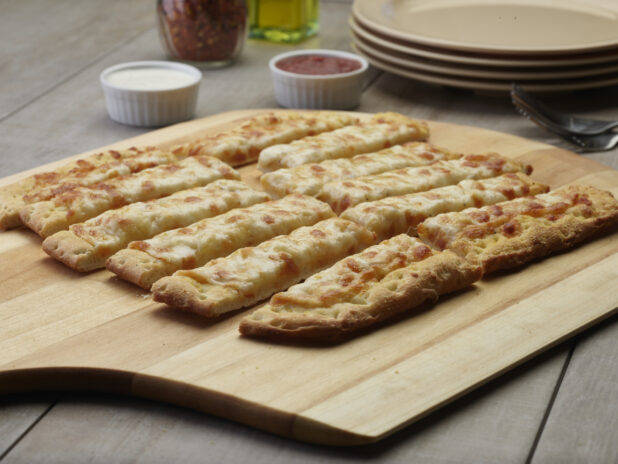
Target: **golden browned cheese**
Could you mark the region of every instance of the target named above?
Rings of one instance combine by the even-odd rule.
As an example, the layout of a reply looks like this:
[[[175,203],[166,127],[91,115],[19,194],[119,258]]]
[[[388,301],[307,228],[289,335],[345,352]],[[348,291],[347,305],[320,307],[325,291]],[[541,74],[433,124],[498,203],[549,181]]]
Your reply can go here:
[[[260,179],[262,185],[267,192],[276,197],[281,197],[291,193],[299,193],[314,196],[318,194],[324,184],[333,181],[375,174],[407,167],[429,165],[441,160],[460,159],[462,154],[454,152],[424,142],[409,142],[401,145],[397,145],[372,153],[358,155],[351,158],[342,158],[307,164],[287,169],[281,169],[262,175]]]
[[[130,243],[129,248],[118,252],[107,260],[106,267],[123,278],[138,285],[149,289],[156,280],[182,269],[190,269],[204,265],[212,259],[227,255],[242,247],[253,246],[278,235],[286,234],[302,226],[311,225],[333,216],[333,212],[328,205],[311,197],[299,195],[290,195],[282,199],[258,204],[245,208],[235,209],[221,215],[199,221],[186,227],[161,233],[147,240]]]
[[[488,205],[505,201],[518,197],[534,195],[548,191],[548,186],[533,181],[523,173],[508,173],[497,177],[478,180],[465,180],[455,185],[438,188],[423,192],[385,198],[381,200],[362,203],[343,212],[341,217],[351,220],[366,227],[377,234],[379,241],[403,233],[416,235],[416,227],[425,219],[442,213],[462,210],[469,207]]]
[[[68,191],[49,200],[30,204],[22,208],[20,215],[24,224],[42,236],[46,237],[60,230],[66,229],[72,224],[78,223],[98,215],[107,210],[117,208],[131,203],[163,197],[178,191],[207,184],[220,178],[239,179],[240,175],[226,164],[215,158],[203,156],[186,158],[180,162],[156,166],[130,175],[118,177],[87,187],[79,187]]]
[[[116,177],[133,173],[162,164],[172,163],[180,160],[177,155],[151,147],[138,148],[133,147],[125,150],[112,150],[91,155],[66,164],[54,170],[33,175],[13,184],[0,188],[0,230],[16,227],[22,224],[19,213],[24,206],[31,203],[47,200],[77,187],[88,186]]]
[[[152,288],[155,300],[167,303],[173,307],[194,312],[207,317],[215,317],[227,312],[251,305],[270,296],[275,292],[283,290],[346,256],[357,252],[374,243],[374,236],[364,228],[352,222],[337,218],[330,218],[311,226],[302,227],[293,231],[288,235],[280,235],[253,247],[241,248],[228,256],[213,260],[201,267],[185,271],[178,271],[171,276],[160,279]]]
[[[443,252],[434,251],[417,239],[404,235],[399,235],[338,262],[329,268],[312,276],[302,283],[291,287],[285,292],[275,294],[267,304],[257,309],[242,320],[239,328],[242,335],[270,338],[303,338],[321,340],[340,339],[353,332],[417,307],[427,301],[435,302],[439,295],[467,287],[481,276],[479,267],[471,264],[449,251]]]
[[[291,168],[305,164],[318,162],[329,159],[348,158],[358,154],[372,152],[405,142],[426,140],[429,135],[429,130],[427,124],[396,113],[377,113],[354,124],[326,133],[298,140],[291,143],[271,146],[260,153],[258,161],[258,169],[267,172],[282,168]]]
[[[501,269],[511,268],[560,250],[566,249],[602,230],[618,222],[618,203],[611,193],[588,186],[573,185],[533,197],[521,198],[481,208],[470,208],[460,212],[442,214],[426,220],[417,227],[419,238],[437,249],[450,249],[470,261],[482,265],[486,273]]]
[[[84,272],[104,267],[107,259],[113,254],[128,245],[131,241],[148,239],[167,230],[184,227],[203,219],[216,216],[235,208],[245,207],[271,199],[266,193],[257,191],[239,181],[222,179],[202,187],[184,190],[162,198],[144,202],[133,203],[117,209],[107,211],[85,222],[71,225],[69,230],[57,232],[43,241],[43,249],[51,256],[76,270]]]
[[[340,213],[351,207],[364,202],[377,200],[388,197],[430,190],[448,185],[452,185],[466,179],[480,179],[493,177],[510,172],[523,172],[527,174],[531,173],[533,167],[503,157],[498,154],[482,154],[466,155],[462,158],[448,161],[440,161],[428,166],[407,168],[353,179],[336,181],[325,184],[322,188],[317,198],[329,203],[335,212]]]
[[[173,153],[187,156],[206,155],[216,157],[233,166],[242,165],[256,161],[261,151],[270,146],[289,142],[307,136],[311,136],[343,127],[357,122],[357,118],[347,113],[325,111],[307,112],[302,113],[287,111],[277,111],[256,116],[236,128],[194,141],[178,145],[172,149]]]

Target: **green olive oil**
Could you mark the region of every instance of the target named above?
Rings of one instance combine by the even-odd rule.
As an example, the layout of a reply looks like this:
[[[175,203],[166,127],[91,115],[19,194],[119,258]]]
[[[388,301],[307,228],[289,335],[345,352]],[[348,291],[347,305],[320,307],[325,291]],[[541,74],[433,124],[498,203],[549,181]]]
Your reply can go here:
[[[319,0],[249,0],[249,14],[250,24],[249,37],[283,43],[296,43],[314,35],[318,32]]]

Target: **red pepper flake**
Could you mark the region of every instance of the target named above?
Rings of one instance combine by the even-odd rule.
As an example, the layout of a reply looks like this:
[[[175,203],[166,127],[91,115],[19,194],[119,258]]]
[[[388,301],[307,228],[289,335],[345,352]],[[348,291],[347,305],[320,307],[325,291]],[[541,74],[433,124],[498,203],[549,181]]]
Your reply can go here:
[[[244,41],[246,28],[247,12],[246,2],[242,0],[159,0],[158,7],[159,24],[161,35],[169,53],[175,58],[191,61],[226,61],[234,57],[240,50]]]

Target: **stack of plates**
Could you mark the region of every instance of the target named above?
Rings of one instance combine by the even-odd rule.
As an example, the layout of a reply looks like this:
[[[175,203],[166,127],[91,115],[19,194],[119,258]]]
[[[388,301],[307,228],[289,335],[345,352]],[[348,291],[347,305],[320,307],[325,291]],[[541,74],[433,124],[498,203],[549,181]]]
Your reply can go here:
[[[350,23],[355,49],[376,67],[395,74],[427,82],[481,91],[509,91],[511,82],[516,81],[529,92],[559,92],[600,87],[618,84],[618,0],[355,0]]]

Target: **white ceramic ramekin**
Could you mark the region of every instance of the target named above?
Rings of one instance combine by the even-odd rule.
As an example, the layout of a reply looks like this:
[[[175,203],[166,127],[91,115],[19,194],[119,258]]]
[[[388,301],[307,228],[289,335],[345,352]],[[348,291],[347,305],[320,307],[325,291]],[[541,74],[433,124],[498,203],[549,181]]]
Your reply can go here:
[[[120,123],[134,126],[151,127],[168,125],[192,118],[195,112],[199,87],[202,76],[201,72],[195,67],[180,63],[164,61],[137,61],[124,63],[107,68],[100,74],[100,80],[105,96],[108,112],[111,119]],[[120,87],[109,82],[108,78],[112,73],[122,70],[135,69],[156,68],[171,69],[183,72],[191,77],[191,82],[183,86],[154,90],[139,90]]]
[[[316,49],[312,50],[299,50],[280,54],[272,58],[269,63],[274,87],[275,97],[281,106],[290,108],[349,110],[358,106],[363,90],[365,73],[368,68],[368,62],[362,57],[352,53],[333,50]],[[276,67],[276,63],[286,58],[303,55],[317,55],[351,59],[361,63],[361,67],[351,72],[338,74],[316,75],[298,74],[282,70]]]

